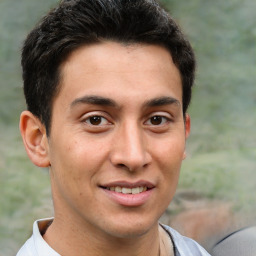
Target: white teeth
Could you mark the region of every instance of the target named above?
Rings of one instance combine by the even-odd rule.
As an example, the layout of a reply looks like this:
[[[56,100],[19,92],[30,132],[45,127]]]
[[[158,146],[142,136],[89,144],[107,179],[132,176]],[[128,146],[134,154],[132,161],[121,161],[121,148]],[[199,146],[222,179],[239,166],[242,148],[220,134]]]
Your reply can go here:
[[[118,192],[116,193],[131,194],[138,194],[142,192],[145,192],[147,189],[147,187],[142,187],[130,188],[122,187],[116,186],[118,187],[113,187],[107,188],[108,190]]]
[[[132,192],[131,190],[132,194],[138,194],[140,191],[139,187],[135,188],[132,188]]]
[[[121,193],[122,192],[122,188],[120,187],[115,187],[115,192]]]
[[[123,187],[122,189],[122,193],[125,194],[129,194],[133,191],[132,190],[131,188],[127,188]]]

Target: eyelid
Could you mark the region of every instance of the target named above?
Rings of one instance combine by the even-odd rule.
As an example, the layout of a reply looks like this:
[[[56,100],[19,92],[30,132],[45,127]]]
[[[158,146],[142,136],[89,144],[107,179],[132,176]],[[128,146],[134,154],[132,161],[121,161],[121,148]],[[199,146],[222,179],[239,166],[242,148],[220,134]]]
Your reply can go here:
[[[102,111],[92,111],[87,113],[83,115],[82,114],[81,121],[81,122],[85,123],[89,126],[95,126],[97,125],[92,125],[87,123],[86,121],[90,118],[96,116],[100,117],[106,120],[107,120],[107,124],[99,125],[98,126],[98,127],[103,126],[104,126],[114,123],[111,120],[110,114],[109,116],[106,112]]]
[[[159,117],[166,120],[165,121],[163,124],[162,123],[160,124],[154,124],[156,125],[152,124],[150,124],[148,125],[157,126],[164,125],[169,122],[171,121],[171,119],[165,116],[155,115],[152,116],[148,119],[147,119],[145,123],[146,125],[149,121],[150,123],[150,120],[154,117]]]
[[[102,116],[98,116],[97,114],[97,116],[93,115],[94,116],[89,116],[89,117],[85,119],[85,123],[86,123],[92,126],[103,126],[108,124],[109,123],[107,119],[106,118]],[[90,119],[94,117],[96,117],[101,119],[100,122],[100,124],[92,124]]]
[[[143,124],[145,127],[146,128],[156,133],[161,133],[169,129],[170,125],[174,120],[172,119],[174,118],[169,112],[159,111],[158,112],[154,112],[147,116],[147,118]],[[154,117],[161,117],[162,119],[160,123],[159,124],[157,123],[155,124],[151,122],[153,121],[152,118]]]
[[[157,116],[165,118],[171,121],[173,120],[173,117],[170,113],[166,112],[162,112],[158,111],[160,112],[154,112],[147,116],[146,121],[155,116]]]

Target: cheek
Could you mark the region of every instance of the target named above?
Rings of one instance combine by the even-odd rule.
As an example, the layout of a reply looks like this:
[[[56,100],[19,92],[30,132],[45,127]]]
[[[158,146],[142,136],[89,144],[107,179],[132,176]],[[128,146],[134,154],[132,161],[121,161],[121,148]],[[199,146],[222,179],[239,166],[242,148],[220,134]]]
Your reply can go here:
[[[66,141],[62,139],[59,143],[55,143],[51,145],[51,171],[54,182],[59,186],[64,188],[69,189],[73,184],[78,182],[80,177],[81,161],[83,161],[80,156],[79,149],[76,142],[70,144],[70,141]]]
[[[66,141],[62,140],[58,145],[52,145],[51,164],[52,170],[57,177],[59,182],[66,186],[77,186],[78,189],[84,186],[85,183],[91,183],[99,171],[106,158],[106,153],[102,144],[92,141],[88,140],[84,141],[81,138],[80,140]]]
[[[156,146],[155,144],[154,151],[155,155],[154,156],[156,164],[157,162],[158,167],[161,172],[161,179],[162,179],[161,183],[164,184],[164,190],[166,194],[170,195],[171,199],[174,194],[175,193],[179,178],[181,165],[182,163],[184,152],[185,146],[185,142],[182,142],[185,140],[181,140],[169,139],[170,140],[165,140],[165,142],[161,143],[161,146]]]
[[[185,141],[183,138],[179,139],[174,137],[169,139],[167,138],[159,143],[156,143],[150,148],[154,149],[152,151],[152,155],[156,158],[158,163],[161,164],[164,169],[169,168],[167,167],[171,168],[176,166],[180,166],[184,156],[185,148]]]

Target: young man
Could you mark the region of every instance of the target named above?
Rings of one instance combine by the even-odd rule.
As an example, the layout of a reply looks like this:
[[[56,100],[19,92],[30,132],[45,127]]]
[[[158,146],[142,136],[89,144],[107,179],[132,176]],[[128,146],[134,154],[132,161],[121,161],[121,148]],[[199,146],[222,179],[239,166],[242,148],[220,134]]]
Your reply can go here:
[[[184,38],[178,27],[166,12],[154,0],[66,0],[48,14],[28,36],[25,42],[22,55],[24,89],[28,110],[21,113],[20,128],[26,150],[32,162],[39,167],[49,167],[55,215],[52,219],[37,220],[34,224],[32,236],[19,251],[18,256],[72,256],[111,256],[115,255],[130,256],[162,256],[177,255],[184,256],[209,254],[195,242],[182,236],[169,227],[159,224],[158,220],[168,206],[174,195],[178,181],[181,163],[185,156],[185,143],[190,131],[190,118],[186,113],[190,100],[195,68],[194,55],[190,45]]]

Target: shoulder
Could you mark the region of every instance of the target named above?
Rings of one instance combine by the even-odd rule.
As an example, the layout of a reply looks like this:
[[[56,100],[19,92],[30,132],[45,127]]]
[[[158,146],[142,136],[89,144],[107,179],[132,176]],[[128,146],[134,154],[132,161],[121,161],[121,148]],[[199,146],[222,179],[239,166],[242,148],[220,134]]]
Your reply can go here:
[[[183,236],[175,230],[168,226],[164,225],[161,226],[168,232],[171,237],[173,241],[175,251],[177,256],[210,256],[210,254],[201,246],[195,241],[194,240],[187,237]]]

